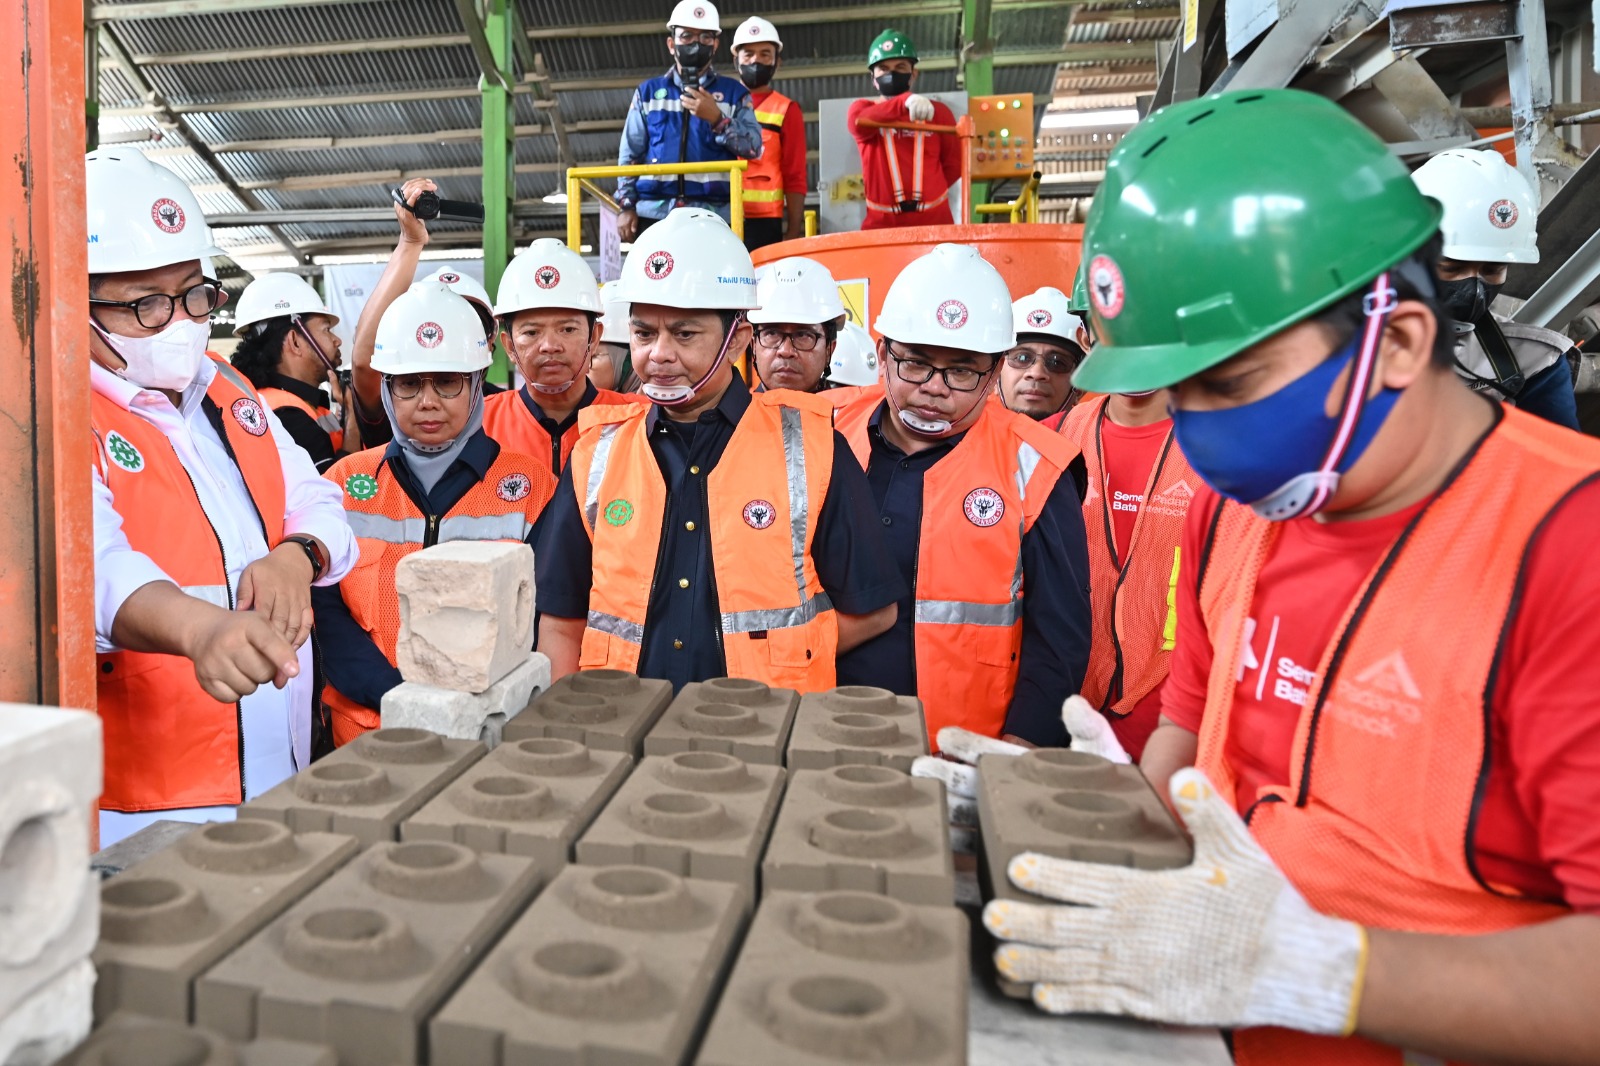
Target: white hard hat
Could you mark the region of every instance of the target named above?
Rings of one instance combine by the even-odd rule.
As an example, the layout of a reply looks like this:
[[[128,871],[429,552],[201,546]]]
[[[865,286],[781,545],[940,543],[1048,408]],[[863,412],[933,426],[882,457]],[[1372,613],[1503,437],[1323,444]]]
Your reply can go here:
[[[129,147],[100,148],[86,155],[87,269],[90,275],[146,270],[226,254],[216,247],[197,198],[178,175],[149,161],[143,154]]]
[[[491,354],[476,311],[470,304],[447,285],[423,281],[412,286],[386,309],[379,323],[371,364],[373,370],[389,375],[434,372],[470,372],[486,368],[491,363]]]
[[[331,312],[313,287],[299,275],[285,272],[273,272],[259,275],[243,290],[236,309],[234,335],[243,336],[253,325],[284,316],[319,314],[329,316],[335,325],[340,319]]]
[[[1060,290],[1047,285],[1013,303],[1013,317],[1014,331],[1018,334],[1039,334],[1055,337],[1072,344],[1075,348],[1079,346],[1078,332],[1083,326],[1082,319],[1070,310],[1070,298]]]
[[[844,386],[861,386],[877,384],[879,380],[879,363],[876,346],[870,334],[863,327],[848,321],[839,331],[836,344],[827,372],[827,379],[830,384]]]
[[[602,311],[598,286],[591,269],[580,255],[556,238],[539,238],[506,265],[499,286],[493,313],[503,316],[526,310],[549,309],[572,309],[599,315]]]
[[[780,53],[783,47],[783,43],[775,26],[768,20],[754,16],[749,18],[736,29],[732,44],[732,48],[759,43],[775,43]]]
[[[483,313],[492,317],[494,313],[492,301],[483,285],[470,275],[461,272],[454,267],[446,265],[425,280],[444,285],[461,296],[482,309]]]
[[[1420,191],[1442,203],[1444,210],[1440,228],[1443,241],[1442,255],[1464,262],[1537,263],[1540,257],[1536,242],[1538,199],[1524,177],[1495,150],[1451,149],[1434,156],[1412,174]]]
[[[717,8],[707,0],[681,0],[674,8],[666,27],[670,29],[677,27],[721,32],[720,20]]]
[[[638,236],[622,267],[618,295],[630,304],[641,303],[696,310],[749,310],[757,307],[755,272],[748,250],[717,213],[701,208],[679,208]]]
[[[619,296],[621,282],[614,280],[605,283],[600,287],[599,294],[604,311],[601,317],[603,330],[602,343],[625,344],[630,344],[629,316],[629,302]]]
[[[971,246],[944,243],[906,265],[890,286],[873,326],[880,335],[903,343],[944,346],[979,353],[1003,353],[1015,346],[1011,297],[1003,277]]]
[[[796,256],[765,264],[757,274],[757,299],[760,309],[752,311],[748,317],[752,323],[775,323],[820,324],[837,319],[845,314],[836,281],[824,265],[808,257]]]

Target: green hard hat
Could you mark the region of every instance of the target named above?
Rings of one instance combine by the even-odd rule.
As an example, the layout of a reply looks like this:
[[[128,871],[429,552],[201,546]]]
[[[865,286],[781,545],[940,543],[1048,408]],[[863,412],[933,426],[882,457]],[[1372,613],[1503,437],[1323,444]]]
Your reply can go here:
[[[1088,293],[1086,274],[1087,258],[1081,257],[1076,273],[1069,302],[1069,310],[1081,316],[1087,316],[1091,308]]]
[[[869,51],[867,65],[869,69],[878,63],[888,59],[903,58],[916,61],[918,57],[915,46],[910,37],[900,30],[888,29],[878,35],[872,44]]]
[[[1136,126],[1113,150],[1082,237],[1089,307],[1098,345],[1073,376],[1076,386],[1094,392],[1136,392],[1169,386],[1233,356],[1351,294],[1422,246],[1437,229],[1443,208],[1417,190],[1407,169],[1381,141],[1339,106],[1321,96],[1297,90],[1252,90],[1223,93],[1165,107]]]

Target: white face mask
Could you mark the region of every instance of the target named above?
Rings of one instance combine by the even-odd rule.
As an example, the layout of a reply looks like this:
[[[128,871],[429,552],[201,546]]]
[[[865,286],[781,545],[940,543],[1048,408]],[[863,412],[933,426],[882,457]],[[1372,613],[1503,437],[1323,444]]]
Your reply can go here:
[[[209,324],[181,317],[153,336],[134,338],[108,333],[96,326],[102,338],[127,365],[119,374],[127,380],[143,388],[180,392],[193,382],[202,365],[210,337]]]

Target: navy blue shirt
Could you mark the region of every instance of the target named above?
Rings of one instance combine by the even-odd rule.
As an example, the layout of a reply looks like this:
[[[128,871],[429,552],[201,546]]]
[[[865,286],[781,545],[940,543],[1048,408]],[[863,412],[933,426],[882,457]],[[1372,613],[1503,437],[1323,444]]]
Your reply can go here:
[[[586,379],[584,392],[577,407],[563,420],[559,421],[547,415],[534,398],[530,387],[525,386],[518,389],[518,393],[527,410],[549,437],[551,442],[551,472],[559,476],[562,466],[561,450],[563,437],[568,430],[575,425],[582,410],[593,404],[598,394],[597,388]]]
[[[677,688],[726,673],[707,524],[707,481],[750,403],[749,388],[736,377],[716,406],[688,424],[660,416],[660,407],[653,407],[645,422],[650,444],[667,489],[666,519],[647,611],[639,670],[640,676],[667,679]],[[843,438],[835,432],[833,466],[827,493],[818,514],[811,555],[820,581],[839,613],[868,614],[906,597],[906,589],[876,521],[866,480]],[[593,578],[592,547],[573,489],[570,463],[544,518],[536,565],[537,601],[541,613],[564,618],[586,618]]]
[[[1091,641],[1088,558],[1081,502],[1085,474],[1081,456],[1055,484],[1032,528],[1023,537],[1021,550],[1024,574],[1023,631],[1015,691],[1003,731],[1042,746],[1063,746],[1068,740],[1060,715],[1063,700],[1082,689]],[[885,532],[899,572],[911,586],[919,557],[924,477],[928,469],[950,453],[965,436],[961,433],[912,455],[902,451],[882,434],[879,423],[886,407],[881,403],[869,422],[870,457],[867,474],[876,514]],[[901,695],[917,695],[913,590],[901,597],[895,627],[839,657],[838,684],[883,686]]]

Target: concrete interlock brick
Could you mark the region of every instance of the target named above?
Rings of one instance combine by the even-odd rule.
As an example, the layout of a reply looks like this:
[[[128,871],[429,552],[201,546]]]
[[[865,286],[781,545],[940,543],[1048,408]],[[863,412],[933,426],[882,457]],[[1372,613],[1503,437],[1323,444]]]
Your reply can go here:
[[[696,1059],[697,1066],[829,1066],[844,1062],[916,1063],[920,1066],[963,1066],[967,1061],[967,1015],[969,991],[969,927],[964,913],[952,906],[913,906],[884,896],[849,892],[805,893],[773,892],[762,900]]]
[[[479,694],[524,661],[534,642],[533,625],[535,611],[533,550],[522,542],[454,541],[422,549],[399,562],[395,577],[401,624],[396,646],[398,667],[405,681]]]
[[[62,971],[39,983],[0,1018],[0,1066],[47,1066],[71,1050],[88,1034],[92,1021],[92,1004],[95,975],[93,964],[88,959],[80,959]]]
[[[887,766],[908,772],[915,757],[929,754],[927,727],[920,699],[913,697],[898,697],[888,690],[867,686],[842,686],[825,692],[804,694],[801,698],[786,755],[786,765],[792,769],[819,769],[851,763]]]
[[[503,738],[506,742],[537,737],[553,737],[578,741],[591,749],[622,751],[637,757],[642,754],[643,738],[672,700],[672,683],[659,679],[645,679],[623,671],[605,669],[576,672],[556,681],[506,727]]]
[[[751,898],[742,888],[724,883],[682,878],[657,869],[634,866],[566,867],[429,1024],[432,1061],[457,1066],[530,1066],[535,1063],[565,1063],[589,1066],[679,1066],[698,1038],[751,907]]]
[[[453,739],[482,740],[492,748],[500,743],[506,723],[522,712],[536,695],[549,687],[551,667],[548,656],[532,651],[525,659],[481,693],[472,693],[406,681],[388,691],[382,698],[380,712],[384,727],[421,728]]]
[[[662,755],[685,751],[714,751],[730,754],[749,762],[780,766],[800,696],[795,690],[770,687],[756,680],[724,677],[685,685],[644,739],[645,755]]]
[[[543,878],[535,862],[525,857],[479,853],[457,844],[430,841],[379,844],[369,848],[206,974],[195,985],[196,1022],[237,1041],[268,1037],[317,1041],[334,1049],[342,1066],[417,1066],[424,1061],[425,1022],[536,893]]]
[[[955,886],[943,784],[887,767],[850,764],[826,770],[792,770],[762,866],[762,892],[768,895],[775,890],[811,891],[850,890],[888,895],[912,904],[951,905]]]
[[[298,832],[334,832],[356,837],[363,845],[396,840],[398,825],[488,751],[480,741],[446,739],[422,729],[384,728],[364,734],[237,810],[238,818],[275,820]]]
[[[685,876],[733,882],[755,895],[758,865],[784,788],[785,772],[781,768],[748,763],[721,752],[684,752],[670,756],[646,756],[579,841],[575,852],[582,865],[644,865]]]
[[[570,862],[574,843],[631,772],[635,760],[624,752],[593,751],[574,741],[555,738],[535,738],[504,744],[475,765],[400,826],[402,840],[450,840],[481,851],[531,856],[548,877]]]
[[[180,1022],[192,1021],[193,981],[356,854],[360,847],[353,837],[323,833],[295,834],[280,823],[251,819],[198,826],[180,841],[102,884],[101,938],[93,956],[100,975],[95,994],[95,1017],[102,1022],[119,1009]]]
[[[120,1012],[89,1035],[88,1040],[57,1066],[340,1066],[333,1050],[323,1045],[271,1039],[238,1044],[208,1030],[189,1027],[173,1021]]]

